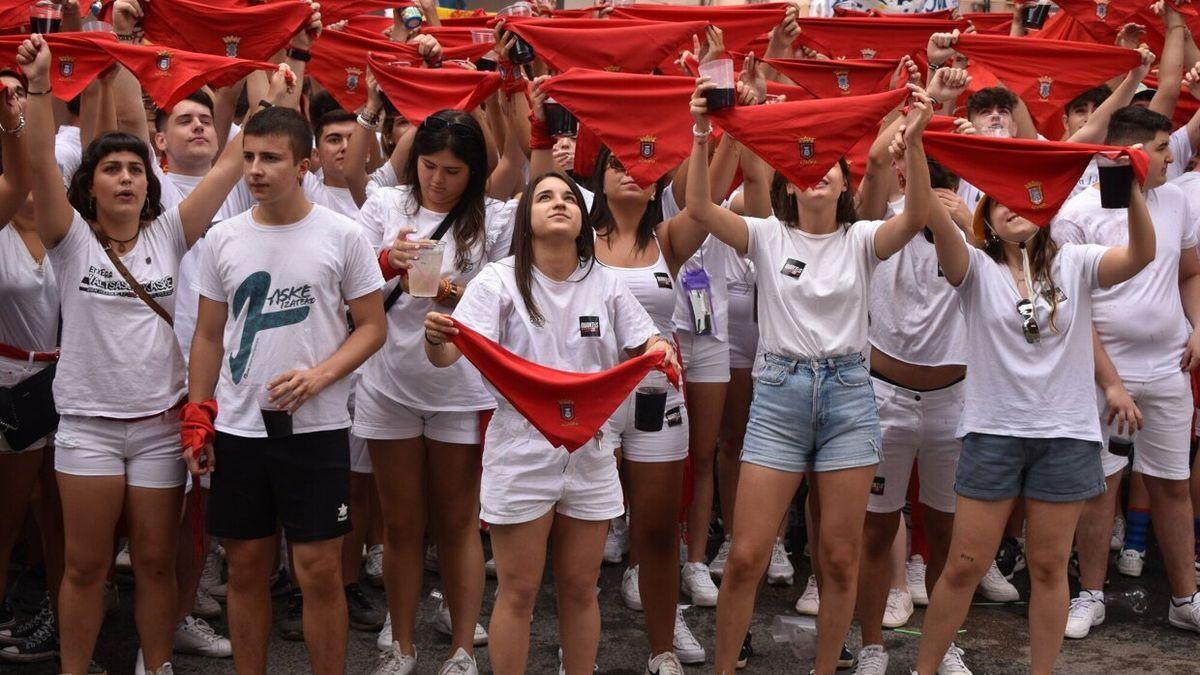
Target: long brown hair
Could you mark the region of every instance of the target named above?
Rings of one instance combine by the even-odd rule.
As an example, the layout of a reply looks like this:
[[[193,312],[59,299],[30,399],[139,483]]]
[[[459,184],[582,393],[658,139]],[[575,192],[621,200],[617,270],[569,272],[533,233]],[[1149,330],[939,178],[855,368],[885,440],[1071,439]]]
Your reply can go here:
[[[1050,235],[1050,227],[1043,227],[1024,245],[1028,253],[1031,276],[1036,287],[1041,280],[1047,287],[1048,291],[1042,296],[1050,303],[1050,328],[1058,333],[1055,321],[1058,305],[1058,296],[1051,268],[1059,248]],[[982,246],[983,251],[997,264],[1006,264],[1002,240],[995,234],[991,224],[991,211],[995,202],[988,196],[984,196],[980,206],[983,210],[985,230]],[[1036,292],[1034,288],[1030,288],[1031,301]]]
[[[782,173],[776,172],[771,189],[771,203],[775,216],[788,227],[799,228],[799,209],[796,195],[789,193],[789,181]],[[847,187],[838,196],[836,211],[836,217],[838,224],[846,226],[858,220],[857,214],[854,204],[854,195],[850,185],[851,176],[847,160],[843,157],[837,160]]]
[[[514,256],[514,273],[519,293],[531,319],[537,325],[544,323],[544,317],[537,307],[532,295],[533,259],[533,237],[532,208],[536,189],[546,178],[557,178],[565,182],[574,195],[581,217],[581,227],[575,241],[580,268],[588,264],[588,274],[594,261],[594,237],[589,215],[581,192],[575,181],[562,172],[556,170],[533,177],[526,186],[516,208],[510,254]]]

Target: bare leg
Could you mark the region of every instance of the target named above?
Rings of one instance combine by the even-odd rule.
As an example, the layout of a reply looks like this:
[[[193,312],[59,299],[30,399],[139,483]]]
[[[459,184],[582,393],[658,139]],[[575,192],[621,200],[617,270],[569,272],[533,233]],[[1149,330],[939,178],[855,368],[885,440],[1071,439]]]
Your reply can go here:
[[[438,549],[442,589],[450,611],[453,634],[450,647],[451,655],[459,648],[473,654],[474,630],[480,614],[485,580],[483,551],[479,528],[480,445],[454,444],[428,440],[429,452],[428,456],[429,470],[427,474],[432,517]]]
[[[370,500],[368,491],[374,480],[371,474],[358,473],[351,471],[349,475],[350,485],[350,512],[356,515],[352,520],[352,531],[343,537],[343,547],[341,557],[342,581],[343,586],[358,583],[362,557],[362,550],[367,532],[370,526]]]
[[[889,590],[894,579],[891,557],[892,543],[896,538],[900,521],[900,511],[889,513],[879,513],[867,512],[865,521],[860,568],[857,605],[862,631],[862,645],[883,645],[882,621],[885,613]],[[906,575],[902,574],[897,578],[904,580]],[[826,599],[822,596],[822,606]]]
[[[195,549],[193,521],[194,497],[190,492],[183,496],[183,512],[177,537],[175,571],[177,587],[177,597],[175,621],[176,625],[191,614],[195,601],[204,562],[203,557],[197,558]],[[203,535],[202,551],[208,552],[209,542],[207,535]],[[193,481],[193,490],[201,490],[198,481]],[[207,494],[202,497],[207,500]]]
[[[270,575],[278,566],[276,559],[279,549],[277,536],[250,540],[223,539],[223,544],[227,553],[228,577],[227,613],[236,671],[240,674],[264,675],[267,671],[267,649],[270,639],[271,616]]]
[[[41,467],[44,450],[40,449],[21,453],[0,454],[0,562],[0,598],[4,595],[7,585],[8,562],[22,525],[25,521],[24,517],[37,482],[37,477]]]
[[[639,586],[652,656],[672,650],[674,621],[679,592],[678,537],[677,519],[682,498],[683,460],[672,462],[637,462],[625,460],[626,494],[631,506],[631,550],[636,552],[639,563]]]
[[[534,521],[512,525],[492,525],[490,529],[493,552],[495,556],[499,590],[489,623],[489,654],[493,670],[498,675],[520,674],[525,672],[528,657],[531,617],[544,572],[547,544],[555,515],[552,510]]]
[[[689,426],[689,445],[693,471],[693,497],[687,518],[688,562],[706,562],[707,535],[712,512],[714,485],[714,457],[727,383],[687,383],[687,395]]]
[[[1080,568],[1080,587],[1084,590],[1103,590],[1107,572],[1110,545],[1116,501],[1122,476],[1120,471],[1106,478],[1107,491],[1085,502],[1078,523],[1075,534],[1075,546],[1078,556]]]
[[[175,571],[180,513],[183,488],[148,488],[131,486],[126,489],[126,514],[134,573],[137,582],[135,586],[134,613],[147,671],[153,671],[170,660],[173,649],[173,636],[178,606],[178,590]]]
[[[955,514],[939,511],[927,505],[922,504],[927,545],[929,555],[926,567],[926,587],[931,590],[939,578],[946,563],[951,541]]]
[[[393,639],[399,643],[404,654],[414,655],[413,640],[417,610],[421,597],[423,569],[423,539],[426,523],[426,504],[425,475],[426,453],[423,438],[384,441],[368,440],[385,528],[384,575],[388,606],[392,622]]]
[[[1169,480],[1145,475],[1144,481],[1150,497],[1152,520],[1155,536],[1164,561],[1173,597],[1189,597],[1196,593],[1197,588],[1194,567],[1195,545],[1192,506],[1190,502],[1189,485],[1187,480]]]
[[[58,599],[64,573],[64,538],[62,504],[54,464],[54,451],[52,443],[45,450],[38,480],[38,488],[35,494],[35,513],[42,539],[43,558],[47,573],[47,586],[52,608],[56,617],[61,616],[59,612]]]
[[[1069,589],[1067,569],[1073,535],[1084,502],[1056,503],[1025,499],[1028,522],[1026,555],[1031,585],[1029,612],[1029,628],[1031,647],[1031,672],[1035,675],[1050,675],[1062,645],[1069,606]]]
[[[299,583],[304,601],[302,624],[312,671],[318,675],[341,674],[345,672],[345,657],[348,627],[348,613],[342,581],[341,566],[342,536],[334,539],[314,542],[293,542],[292,547],[295,563],[295,575]]]
[[[731,532],[734,518],[733,511],[736,499],[736,493],[741,451],[748,419],[753,384],[749,369],[731,369],[731,379],[728,387],[722,419],[718,448],[719,453],[717,478],[723,519],[727,533]]]
[[[553,530],[553,553],[554,579],[559,621],[559,632],[563,653],[563,664],[568,675],[585,675],[593,672],[600,635],[600,615],[596,591],[602,558],[604,541],[607,530],[607,521],[586,521],[555,514]]]

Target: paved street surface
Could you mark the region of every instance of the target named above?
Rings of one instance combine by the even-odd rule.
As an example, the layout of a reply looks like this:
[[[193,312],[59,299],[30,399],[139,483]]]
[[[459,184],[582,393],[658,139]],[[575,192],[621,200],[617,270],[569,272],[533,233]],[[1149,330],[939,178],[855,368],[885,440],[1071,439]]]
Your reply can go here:
[[[1122,593],[1139,588],[1147,591],[1149,611],[1137,615],[1126,600],[1109,601],[1107,621],[1083,641],[1067,641],[1058,663],[1058,672],[1088,674],[1165,673],[1200,674],[1200,635],[1176,630],[1166,623],[1167,589],[1160,562],[1151,550],[1144,577],[1136,580],[1118,576],[1113,568],[1110,592]],[[978,606],[973,608],[958,643],[966,649],[967,664],[979,675],[1027,673],[1028,651],[1024,604],[1004,606]],[[647,651],[640,613],[626,609],[620,599],[621,566],[605,566],[601,582],[603,632],[598,660],[600,673],[639,675],[645,671]],[[745,673],[806,673],[810,665],[797,662],[786,645],[772,644],[769,625],[775,614],[794,614],[793,606],[807,575],[808,561],[801,556],[792,556],[798,564],[797,586],[766,589],[753,622],[755,655]],[[114,675],[130,674],[138,645],[132,615],[131,590],[124,579],[120,611],[105,622],[96,659]],[[554,601],[549,573],[535,612],[529,672],[555,674],[558,666]],[[286,642],[272,635],[270,673],[309,673],[303,643]],[[446,655],[448,639],[437,633],[428,619],[418,636],[419,673],[435,673]],[[351,631],[346,671],[352,675],[369,674],[376,658],[375,635]],[[684,614],[700,642],[710,651],[707,668],[688,668],[689,672],[702,673],[711,668],[715,636],[715,609],[691,607]],[[918,637],[889,630],[886,642],[891,655],[890,673],[907,673],[914,662]],[[173,662],[179,675],[233,673],[232,661],[180,656]],[[30,666],[0,666],[4,675],[41,675],[56,672],[49,663]],[[489,578],[484,603],[484,625],[491,607],[495,581]],[[924,611],[919,608],[905,630],[919,631]],[[1023,599],[1028,597],[1028,580],[1022,572],[1016,577]],[[477,651],[481,672],[489,669],[486,647]],[[437,587],[437,574],[426,573],[425,592]],[[369,588],[371,597],[382,604],[382,592]],[[849,637],[852,648],[858,649],[857,629]],[[284,611],[284,600],[276,601],[277,617]],[[224,634],[224,619],[212,622]]]

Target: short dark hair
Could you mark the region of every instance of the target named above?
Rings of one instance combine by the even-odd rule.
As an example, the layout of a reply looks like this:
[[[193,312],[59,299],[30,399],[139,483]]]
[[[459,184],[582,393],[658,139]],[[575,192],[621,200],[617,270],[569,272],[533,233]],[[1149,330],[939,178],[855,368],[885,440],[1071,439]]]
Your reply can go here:
[[[202,89],[194,91],[179,102],[190,101],[201,105],[208,109],[210,115],[215,115],[215,105],[210,95]],[[155,130],[160,133],[165,131],[167,123],[171,114],[174,112],[174,106],[170,111],[159,108],[157,109],[155,119]]]
[[[327,90],[322,90],[312,93],[308,100],[307,111],[311,122],[315,126],[317,122],[323,118],[326,113],[337,110],[343,109]]]
[[[123,132],[108,132],[94,139],[87,147],[82,154],[80,166],[71,177],[67,193],[69,203],[85,220],[94,222],[97,217],[97,210],[91,194],[96,168],[109,155],[120,152],[130,152],[138,156],[145,166],[147,182],[147,195],[141,213],[141,222],[149,222],[159,217],[163,211],[161,203],[161,185],[153,169],[149,149],[141,139]]]
[[[1015,110],[1018,104],[1018,97],[1006,87],[996,86],[982,89],[969,96],[966,103],[967,110],[969,116],[997,107]]]
[[[319,143],[325,127],[334,124],[356,121],[357,116],[350,112],[340,108],[324,113],[313,125],[313,129],[314,143]]]
[[[1107,130],[1106,145],[1131,145],[1137,143],[1144,143],[1153,139],[1157,132],[1162,131],[1169,134],[1173,129],[1171,119],[1159,113],[1146,108],[1131,105],[1118,109],[1111,117]]]
[[[927,158],[927,164],[930,176],[931,188],[940,188],[957,191],[960,183],[959,177],[936,160],[931,158]]]
[[[70,115],[77,117],[80,115],[82,94],[80,94],[67,101],[65,105],[67,110]]]
[[[1069,114],[1075,108],[1090,104],[1095,108],[1100,106],[1112,93],[1111,89],[1106,85],[1101,85],[1084,92],[1074,98],[1064,106],[1064,112]]]
[[[258,112],[249,119],[243,129],[244,136],[251,137],[282,136],[286,138],[293,154],[293,161],[296,165],[301,161],[310,157],[313,146],[313,138],[308,123],[300,113],[293,109],[280,106],[274,106]]]

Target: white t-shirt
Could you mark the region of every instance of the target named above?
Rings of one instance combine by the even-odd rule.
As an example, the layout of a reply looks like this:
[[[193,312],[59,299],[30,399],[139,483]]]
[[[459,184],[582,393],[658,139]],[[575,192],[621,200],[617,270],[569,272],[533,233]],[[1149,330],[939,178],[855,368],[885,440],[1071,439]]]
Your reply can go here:
[[[746,217],[749,239],[747,256],[757,270],[760,353],[771,353],[790,358],[807,359],[836,357],[863,351],[867,343],[869,287],[873,271],[880,261],[875,253],[874,238],[883,221],[860,221],[826,235],[814,235],[789,227],[774,217],[764,219]]]
[[[63,318],[61,354],[54,383],[55,404],[60,414],[133,418],[159,413],[172,407],[185,396],[185,365],[172,327],[140,299],[113,267],[88,223],[76,213],[66,237],[47,253],[56,271]],[[178,266],[188,247],[177,207],[171,209],[143,228],[132,249],[120,258],[131,274],[168,313],[173,313],[176,297]]]
[[[0,229],[0,343],[31,351],[48,352],[55,350],[59,317],[59,291],[51,262],[45,257],[40,264],[34,260],[18,231],[11,224]]]
[[[565,281],[555,281],[533,268],[530,293],[545,322],[535,326],[517,288],[513,257],[486,265],[469,287],[453,313],[454,317],[485,337],[495,341],[514,354],[547,367],[576,372],[597,372],[616,366],[627,358],[624,350],[639,347],[658,332],[648,314],[618,275],[601,265],[583,265]],[[485,446],[489,453],[519,453],[524,450],[543,456],[550,443],[496,391],[497,410],[486,434]],[[513,464],[520,465],[519,454],[513,454]]]
[[[224,332],[224,354],[215,395],[220,412],[215,425],[219,431],[245,437],[266,437],[259,406],[268,382],[285,371],[312,368],[332,356],[348,337],[344,304],[380,289],[383,283],[377,262],[355,222],[315,204],[308,215],[296,223],[283,226],[260,225],[251,210],[217,224],[209,231],[197,281],[201,295],[230,306]],[[293,433],[305,433],[350,427],[347,405],[351,379],[343,378],[303,404],[293,417]]]
[[[1193,223],[1193,228],[1200,237],[1200,172],[1193,171],[1184,173],[1168,182],[1179,187],[1182,191],[1187,202]]]
[[[1195,224],[1182,189],[1169,183],[1147,192],[1146,201],[1156,234],[1156,254],[1154,260],[1129,281],[1093,293],[1093,323],[1108,354],[1123,380],[1134,382],[1148,382],[1178,373],[1189,330],[1179,291],[1179,264],[1181,252],[1197,246]],[[1067,201],[1052,224],[1053,237],[1060,243],[1097,244],[1108,247],[1125,245],[1128,241],[1128,218],[1126,209],[1104,209],[1100,204],[1100,189],[1088,189]]]
[[[492,409],[495,404],[474,367],[464,359],[444,370],[429,363],[424,351],[424,318],[428,312],[447,309],[430,298],[416,298],[405,292],[387,312],[388,338],[383,348],[369,359],[363,369],[363,383],[400,404],[422,411],[472,411]],[[359,218],[368,241],[375,251],[390,248],[401,228],[414,228],[413,239],[426,239],[432,236],[446,215],[417,206],[408,186],[380,189],[364,205]],[[445,244],[441,275],[459,286],[467,286],[487,263],[508,256],[516,201],[504,202],[488,199],[485,203],[485,229],[482,239],[471,252],[465,270],[455,267],[456,249],[453,226],[440,238]],[[398,278],[386,284],[385,298],[399,282]]]
[[[74,174],[81,164],[82,156],[81,136],[79,127],[65,124],[59,127],[55,138],[55,158],[65,186],[69,187]]]
[[[970,376],[966,378],[965,406],[957,434],[960,438],[971,432],[1023,438],[1069,438],[1097,442],[1101,440],[1096,404],[1091,326],[1093,290],[1098,287],[1098,263],[1107,249],[1101,246],[1067,244],[1061,247],[1050,268],[1059,300],[1053,329],[1050,320],[1050,290],[1040,285],[1034,299],[1035,318],[1042,338],[1036,344],[1027,342],[1023,333],[1023,319],[1017,307],[1021,298],[1008,267],[993,261],[983,250],[968,246],[969,266],[963,281],[957,288],[967,324],[967,365]]]

